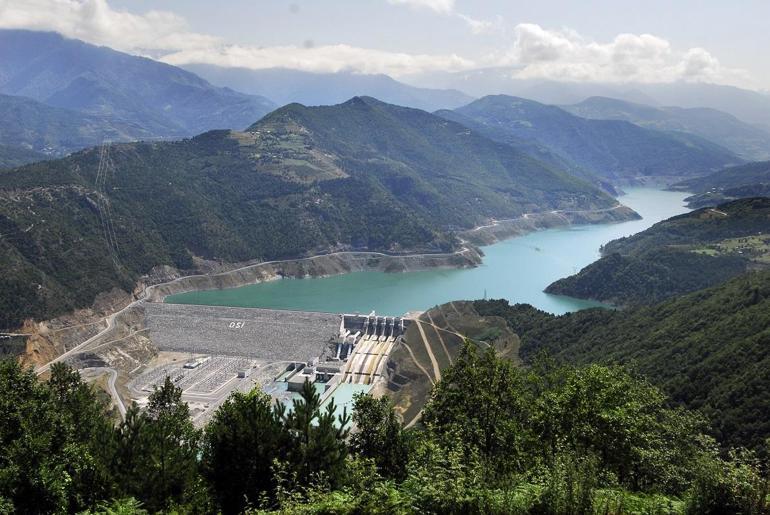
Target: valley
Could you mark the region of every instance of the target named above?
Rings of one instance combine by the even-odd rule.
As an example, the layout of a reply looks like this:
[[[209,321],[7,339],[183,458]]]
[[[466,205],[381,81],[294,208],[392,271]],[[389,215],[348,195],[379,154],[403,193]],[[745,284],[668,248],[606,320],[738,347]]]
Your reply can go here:
[[[516,3],[458,0],[160,2],[155,0],[0,0],[0,514],[253,514],[770,515],[770,69],[762,58],[770,4],[684,6],[563,1]]]
[[[562,313],[596,305],[595,303],[542,293],[548,284],[589,264],[599,257],[599,248],[612,239],[633,234],[671,216],[685,212],[683,193],[641,188],[629,188],[626,195],[619,198],[622,203],[641,215],[641,219],[584,225],[579,221],[574,224],[562,218],[542,225],[498,222],[489,227],[482,227],[461,236],[482,246],[483,257],[475,266],[464,269],[417,270],[406,268],[395,274],[382,270],[350,270],[356,273],[310,278],[320,274],[309,272],[307,279],[268,281],[236,288],[201,286],[195,292],[176,294],[166,298],[166,302],[319,311],[367,312],[373,309],[380,313],[398,315],[411,311],[419,311],[456,299],[481,297],[510,299],[514,302],[528,303],[550,312]],[[537,217],[530,215],[525,221],[533,222]],[[303,275],[289,274],[289,278]]]

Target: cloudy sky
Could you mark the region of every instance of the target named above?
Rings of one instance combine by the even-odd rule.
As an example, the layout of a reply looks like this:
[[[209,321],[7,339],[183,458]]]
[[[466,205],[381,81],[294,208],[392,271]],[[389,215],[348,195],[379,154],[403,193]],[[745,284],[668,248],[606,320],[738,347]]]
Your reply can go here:
[[[405,0],[0,0],[0,27],[54,30],[73,37],[176,64],[201,63],[258,68],[281,66],[312,71],[352,70],[367,73],[386,73],[398,78],[439,71],[456,71],[495,66],[513,67],[518,76],[580,81],[629,82],[703,81],[770,90],[770,31],[766,30],[770,13],[770,1],[759,0]]]

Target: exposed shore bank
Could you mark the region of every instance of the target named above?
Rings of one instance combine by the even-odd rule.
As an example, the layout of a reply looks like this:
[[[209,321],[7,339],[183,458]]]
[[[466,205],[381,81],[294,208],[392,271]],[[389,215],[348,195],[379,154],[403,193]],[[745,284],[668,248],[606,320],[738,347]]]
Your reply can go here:
[[[102,357],[111,349],[110,342],[129,344],[128,340],[142,338],[142,355],[148,355],[145,329],[141,314],[143,302],[161,302],[169,295],[187,292],[238,287],[283,278],[322,277],[360,271],[405,272],[444,268],[469,268],[481,265],[483,253],[476,247],[539,230],[578,224],[613,223],[640,218],[638,214],[626,206],[619,205],[612,208],[590,211],[557,211],[524,215],[516,219],[494,221],[489,224],[458,233],[464,242],[461,249],[451,253],[389,254],[377,252],[342,251],[303,258],[238,265],[204,264],[200,268],[207,272],[188,276],[171,267],[159,267],[143,278],[130,295],[125,292],[114,292],[97,300],[92,308],[81,310],[56,319],[38,322],[28,321],[20,332],[28,334],[25,355],[21,358],[28,364],[38,366],[60,358],[66,353],[69,357],[98,348]]]

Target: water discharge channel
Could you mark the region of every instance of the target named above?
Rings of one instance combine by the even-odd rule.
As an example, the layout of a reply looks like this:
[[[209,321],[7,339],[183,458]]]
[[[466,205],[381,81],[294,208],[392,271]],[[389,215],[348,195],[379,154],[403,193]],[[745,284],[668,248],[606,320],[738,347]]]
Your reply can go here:
[[[190,292],[167,297],[166,302],[192,304],[347,313],[375,311],[379,314],[399,316],[408,311],[421,310],[452,300],[487,298],[505,298],[514,303],[528,303],[552,313],[561,313],[578,310],[595,304],[577,299],[546,294],[542,290],[554,280],[573,274],[598,258],[600,246],[611,240],[639,232],[664,219],[689,211],[684,205],[685,193],[664,191],[650,188],[627,188],[620,201],[637,211],[643,219],[615,224],[576,226],[539,231],[484,247],[485,257],[481,266],[471,269],[448,270],[444,269],[402,273],[358,272],[322,278],[284,279],[230,289]]]

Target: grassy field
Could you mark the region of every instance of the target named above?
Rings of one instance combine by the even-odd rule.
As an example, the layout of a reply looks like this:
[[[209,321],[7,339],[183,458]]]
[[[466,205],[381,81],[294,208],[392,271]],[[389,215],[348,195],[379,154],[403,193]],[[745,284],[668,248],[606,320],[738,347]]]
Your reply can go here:
[[[693,249],[694,252],[711,256],[730,255],[736,255],[744,257],[758,263],[770,265],[770,235],[759,234],[754,236],[743,237],[726,239],[714,244],[711,244]]]

